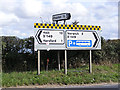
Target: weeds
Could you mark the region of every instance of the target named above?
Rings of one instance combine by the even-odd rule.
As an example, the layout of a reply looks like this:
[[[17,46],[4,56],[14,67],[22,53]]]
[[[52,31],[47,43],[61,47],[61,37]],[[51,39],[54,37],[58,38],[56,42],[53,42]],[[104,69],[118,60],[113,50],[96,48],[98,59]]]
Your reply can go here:
[[[80,68],[78,68],[75,70],[80,71],[83,71],[81,72],[71,72],[74,71],[75,69],[68,69],[68,71],[71,71],[66,75],[64,74],[64,70],[62,69],[61,71],[57,71],[53,70],[47,72],[42,70],[40,75],[37,75],[37,71],[19,72],[3,73],[2,76],[2,86],[5,87],[15,86],[30,85],[34,85],[38,84],[36,85],[52,84],[61,84],[59,85],[63,84],[67,85],[68,84],[87,84],[107,82],[117,82],[118,80],[118,64],[113,64],[112,66],[100,65],[93,65],[93,73],[89,73],[88,68],[88,66]],[[85,70],[87,71],[84,71]]]

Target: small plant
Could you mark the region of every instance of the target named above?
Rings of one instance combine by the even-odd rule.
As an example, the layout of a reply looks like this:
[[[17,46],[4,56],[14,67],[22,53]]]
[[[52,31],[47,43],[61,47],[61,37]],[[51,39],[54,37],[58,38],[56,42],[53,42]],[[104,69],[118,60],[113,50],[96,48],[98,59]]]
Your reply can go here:
[[[114,82],[118,82],[118,64],[112,64],[112,66],[102,65],[93,65],[93,73],[89,73],[88,68],[88,66],[82,67],[83,68],[72,69],[68,69],[68,74],[66,75],[64,74],[64,70],[58,71],[52,70],[47,72],[42,70],[40,75],[37,75],[37,71],[19,72],[3,73],[2,74],[2,86],[5,87],[17,86],[28,85],[26,86],[31,85],[37,85],[35,84],[39,85],[52,84],[61,84],[59,85],[64,84],[64,85],[73,84],[87,84],[100,83],[107,82],[105,83]],[[76,71],[76,72],[73,71],[77,70]],[[81,72],[78,72],[79,71]]]

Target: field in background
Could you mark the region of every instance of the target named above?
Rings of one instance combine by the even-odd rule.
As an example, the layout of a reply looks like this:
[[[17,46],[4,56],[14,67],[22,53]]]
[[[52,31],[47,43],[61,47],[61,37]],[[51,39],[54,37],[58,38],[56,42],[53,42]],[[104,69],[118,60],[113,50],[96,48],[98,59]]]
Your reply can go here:
[[[46,71],[41,71],[41,74],[39,75],[37,75],[37,71],[31,71],[21,72],[17,72],[3,73],[2,76],[2,86],[4,87],[19,86],[28,85],[26,86],[31,85],[38,85],[53,84],[57,84],[62,85],[62,84],[66,85],[71,84],[81,84],[79,85],[86,84],[101,83],[105,82],[107,83],[114,82],[118,82],[118,64],[102,65],[97,65],[93,64],[93,73],[90,74],[89,71],[88,65],[82,66],[80,68],[72,69],[68,69],[68,74],[66,75],[65,76],[63,68],[61,71],[54,70]]]

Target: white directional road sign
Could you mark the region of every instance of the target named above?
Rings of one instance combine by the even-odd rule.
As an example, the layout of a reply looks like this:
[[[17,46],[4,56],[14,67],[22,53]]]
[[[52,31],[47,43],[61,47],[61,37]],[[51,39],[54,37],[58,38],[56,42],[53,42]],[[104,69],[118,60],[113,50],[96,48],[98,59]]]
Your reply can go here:
[[[49,30],[37,30],[39,31],[35,34],[37,35],[35,36],[39,44],[44,44],[48,43],[53,44],[63,44],[64,42],[64,34],[63,30],[53,30],[55,31]]]
[[[57,30],[43,29],[37,29],[39,30],[35,30],[35,49],[48,50],[64,50],[65,48],[65,44],[64,41],[65,43],[64,36],[64,31],[62,30]]]
[[[94,31],[90,30],[91,31],[85,30],[87,31],[83,30],[85,31],[77,30],[68,30],[64,29],[66,30],[60,29],[62,30],[58,29],[60,30],[56,29],[58,30],[53,29],[55,30],[49,29],[35,29],[35,49],[38,50],[38,49],[43,50],[86,50],[84,49],[88,50],[92,50],[101,49],[101,39],[100,35],[101,37],[100,33],[102,32],[98,31]]]
[[[97,32],[95,31],[81,31],[83,32],[79,31],[68,31],[66,32],[67,42],[67,48],[69,48],[76,49],[74,48],[79,49],[86,49],[89,48],[87,49],[93,48],[91,49],[99,48],[97,49],[101,48],[100,42],[100,38]]]

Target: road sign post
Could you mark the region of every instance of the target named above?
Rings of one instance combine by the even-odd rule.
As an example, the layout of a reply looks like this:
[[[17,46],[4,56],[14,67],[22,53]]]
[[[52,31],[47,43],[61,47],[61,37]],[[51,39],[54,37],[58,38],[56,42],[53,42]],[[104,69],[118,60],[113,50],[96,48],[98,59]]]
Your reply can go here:
[[[58,69],[60,72],[60,52],[58,50]]]
[[[90,56],[89,67],[89,72],[92,73],[92,53],[90,49]]]
[[[38,50],[38,75],[40,75],[40,50]]]
[[[67,50],[65,50],[65,74],[67,74]]]

